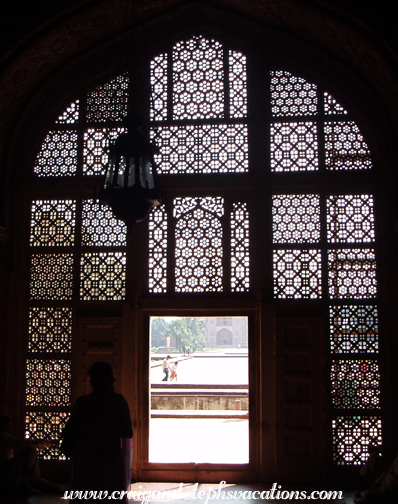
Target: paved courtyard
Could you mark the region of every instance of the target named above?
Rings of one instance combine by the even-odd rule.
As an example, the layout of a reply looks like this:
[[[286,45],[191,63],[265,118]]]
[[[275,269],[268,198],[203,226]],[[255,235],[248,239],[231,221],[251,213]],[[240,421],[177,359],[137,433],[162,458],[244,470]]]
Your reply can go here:
[[[196,462],[242,464],[249,463],[249,438],[248,419],[220,418],[151,418],[150,423],[149,450],[149,462]],[[215,385],[248,385],[248,362],[247,351],[237,351],[232,355],[222,355],[224,351],[212,356],[193,355],[187,360],[180,356],[172,356],[171,361],[178,360],[178,384]],[[151,370],[151,384],[161,384],[164,376],[161,365],[155,365]]]

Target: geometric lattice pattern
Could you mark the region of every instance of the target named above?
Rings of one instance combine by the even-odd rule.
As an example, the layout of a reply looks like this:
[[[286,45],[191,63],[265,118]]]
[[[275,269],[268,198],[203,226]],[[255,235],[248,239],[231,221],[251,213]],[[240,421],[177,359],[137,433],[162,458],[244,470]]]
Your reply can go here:
[[[167,103],[168,90],[167,81],[167,71],[168,61],[167,54],[160,54],[151,61],[150,66],[151,99],[150,118],[153,121],[167,120],[167,110],[168,112]]]
[[[333,460],[335,465],[363,465],[368,457],[368,448],[369,444],[381,447],[382,441],[382,422],[380,416],[339,416],[334,419],[332,424],[333,438]]]
[[[380,409],[380,376],[379,367],[377,361],[371,360],[333,360],[331,368],[331,391],[333,404],[335,408],[342,409]]]
[[[273,243],[311,243],[319,242],[320,238],[320,196],[312,194],[296,194],[294,195],[273,195],[272,200],[273,204],[272,208],[273,222]]]
[[[271,170],[276,172],[287,171],[311,171],[318,170],[318,151],[317,130],[316,123],[310,122],[304,122],[302,123],[273,123],[270,128],[271,152]]]
[[[71,405],[71,361],[56,359],[52,360],[36,359],[27,359],[26,376],[26,406],[66,407]]]
[[[324,110],[325,114],[330,115],[347,114],[347,112],[331,95],[326,92],[324,92]]]
[[[250,276],[249,233],[249,214],[246,203],[234,203],[231,215],[231,292],[249,292],[250,282],[249,274]]]
[[[167,252],[168,248],[168,228],[167,213],[164,205],[161,205],[153,208],[149,215],[149,224],[148,222],[149,233],[149,292],[156,293],[167,292],[167,264],[168,256]]]
[[[108,161],[108,153],[110,145],[114,142],[119,135],[126,132],[126,128],[100,129],[89,128],[84,132],[83,145],[83,175],[104,175]]]
[[[273,270],[274,278],[274,297],[281,299],[293,298],[296,299],[313,299],[320,298],[322,294],[321,279],[321,254],[320,250],[299,250],[274,250],[274,256],[273,260],[274,264]]]
[[[71,104],[58,118],[55,122],[58,124],[72,124],[78,122],[79,116],[79,100],[77,100]]]
[[[72,246],[74,242],[75,228],[76,202],[71,200],[36,200],[32,202],[31,211],[31,224],[30,245],[35,246]]]
[[[73,296],[73,254],[32,254],[31,260],[30,300],[71,300]]]
[[[345,305],[341,306],[332,306],[329,308],[330,318],[330,336],[331,352],[339,354],[372,353],[376,353],[379,351],[378,332],[378,318],[377,307],[370,305]]]
[[[349,195],[329,196],[326,201],[327,215],[327,234],[328,242],[333,243],[339,242],[352,243],[375,242],[375,236],[373,206],[373,196],[364,194],[360,195]]]
[[[223,118],[224,114],[224,80],[223,49],[221,44],[213,40],[208,40],[201,37],[194,37],[187,41],[182,41],[176,44],[173,49],[173,119]]]
[[[32,353],[67,353],[72,351],[72,309],[67,307],[32,307],[29,312],[29,328],[28,351]]]
[[[128,92],[129,78],[127,74],[123,74],[99,87],[87,94],[86,117],[87,122],[102,122],[110,120],[119,121],[127,116]]]
[[[61,438],[61,434],[66,423],[69,417],[69,412],[45,412],[29,411],[26,413],[25,428],[25,439],[38,440],[44,439],[51,440],[56,440]],[[57,459],[64,460],[65,458],[59,450],[55,448],[46,448],[39,451],[41,458],[46,459]]]
[[[347,122],[341,121],[339,122],[325,122],[324,126],[325,138],[325,159],[326,167],[331,170],[337,170],[368,169],[372,168],[371,155],[368,147],[356,123],[352,121]]]
[[[242,53],[229,50],[229,83],[230,105],[230,117],[235,118],[242,118],[247,116],[247,81],[246,58]]]
[[[376,297],[377,293],[376,264],[374,249],[337,249],[328,251],[329,291],[330,297],[336,299],[352,298],[356,299],[371,298]]]
[[[248,171],[248,135],[247,126],[242,124],[230,125],[222,124],[220,125],[200,125],[161,127],[156,127],[156,132],[152,131],[152,138],[159,149],[159,154],[155,156],[159,173],[231,173]]]
[[[78,137],[76,131],[49,131],[36,158],[34,169],[34,173],[39,177],[52,176],[70,176],[75,175],[77,168],[77,143]]]
[[[98,253],[86,253],[81,256],[81,264],[80,298],[83,300],[98,301],[124,300],[125,296],[126,268],[126,254],[121,252],[100,252]]]
[[[110,208],[104,205],[100,205],[92,200],[83,200],[82,217],[82,244],[86,246],[113,246],[111,247],[126,246],[126,241],[127,227],[123,221],[117,219]]]
[[[284,71],[271,71],[271,103],[273,116],[294,116],[313,115],[317,114],[317,86],[308,82],[302,78],[295,76],[288,72]]]
[[[223,198],[175,198],[174,203],[174,214],[177,218],[175,229],[175,265],[176,292],[206,292],[214,291],[221,292],[223,288],[223,269],[222,265],[223,251],[223,233],[220,218],[223,214]]]

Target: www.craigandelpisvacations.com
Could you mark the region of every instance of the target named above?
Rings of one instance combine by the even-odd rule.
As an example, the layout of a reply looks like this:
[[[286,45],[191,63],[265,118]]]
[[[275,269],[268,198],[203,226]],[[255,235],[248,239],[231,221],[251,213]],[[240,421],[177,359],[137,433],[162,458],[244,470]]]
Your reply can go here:
[[[158,501],[158,502],[178,499],[185,500],[203,500],[203,504],[207,504],[211,501],[216,500],[220,502],[232,500],[263,500],[267,501],[272,500],[319,500],[332,501],[336,499],[343,499],[343,491],[319,490],[310,491],[304,490],[283,490],[281,485],[274,483],[270,489],[266,490],[232,490],[231,487],[225,488],[226,482],[222,480],[214,490],[211,486],[205,490],[198,490],[199,483],[195,483],[192,490],[188,490],[184,489],[184,484],[180,483],[178,489],[168,490],[142,490],[126,491],[92,491],[88,490],[82,491],[66,491],[64,494],[64,499],[75,500],[86,500],[90,499],[107,500],[122,500],[126,495],[128,500],[136,501],[145,504]]]

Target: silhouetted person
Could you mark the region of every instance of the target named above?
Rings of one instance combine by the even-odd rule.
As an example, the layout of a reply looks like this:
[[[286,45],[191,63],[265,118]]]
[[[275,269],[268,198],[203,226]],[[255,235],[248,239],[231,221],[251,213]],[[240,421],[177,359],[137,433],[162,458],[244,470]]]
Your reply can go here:
[[[124,397],[113,390],[114,379],[112,367],[107,362],[95,362],[89,371],[91,385],[93,389],[92,393],[81,396],[77,399],[63,433],[63,437],[70,448],[73,463],[72,476],[72,491],[80,490],[85,491],[108,491],[109,495],[115,491],[121,492],[126,490],[127,485],[125,468],[122,451],[122,438],[132,438],[133,433],[129,408],[127,402]],[[117,502],[127,503],[127,496]]]
[[[42,440],[20,439],[12,436],[11,433],[12,422],[10,417],[4,416],[0,416],[0,499],[6,495],[11,497],[16,493],[21,492],[28,493],[37,493],[41,491],[55,492],[59,493],[61,491],[60,487],[49,482],[40,477],[39,462],[38,457],[37,448],[42,449],[48,447],[58,447],[58,440]]]

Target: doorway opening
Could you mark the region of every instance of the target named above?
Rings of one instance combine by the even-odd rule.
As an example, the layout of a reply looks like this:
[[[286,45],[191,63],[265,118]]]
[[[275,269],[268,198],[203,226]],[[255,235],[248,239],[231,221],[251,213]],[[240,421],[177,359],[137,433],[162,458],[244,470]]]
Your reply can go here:
[[[249,464],[249,388],[248,317],[150,317],[150,380],[149,462],[160,463],[186,463]]]

